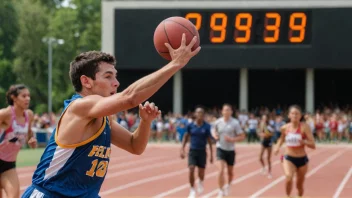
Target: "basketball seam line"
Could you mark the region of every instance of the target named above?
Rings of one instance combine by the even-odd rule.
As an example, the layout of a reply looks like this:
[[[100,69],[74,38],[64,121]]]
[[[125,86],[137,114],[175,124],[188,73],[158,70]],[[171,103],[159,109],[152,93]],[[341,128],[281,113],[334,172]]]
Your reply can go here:
[[[166,25],[165,24],[166,20],[165,22],[164,20],[163,25],[164,32],[168,41],[168,42],[172,48],[173,48],[173,47],[168,37],[168,36],[166,29]]]
[[[182,24],[172,20],[169,19],[164,22],[168,21],[171,21],[178,24],[183,27],[187,30],[194,36],[195,36],[197,35],[193,35],[195,34],[185,26]],[[165,27],[165,26],[164,25],[164,27]]]

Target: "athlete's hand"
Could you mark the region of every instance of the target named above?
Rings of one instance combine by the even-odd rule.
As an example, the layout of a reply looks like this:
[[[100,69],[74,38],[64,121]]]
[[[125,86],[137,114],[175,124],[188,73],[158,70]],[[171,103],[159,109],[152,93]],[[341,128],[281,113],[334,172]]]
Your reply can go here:
[[[230,142],[234,142],[234,138],[228,137],[230,136],[225,135],[224,137],[225,141]]]
[[[299,140],[300,144],[300,145],[304,145],[305,146],[307,141],[302,139]]]
[[[37,142],[36,138],[32,137],[31,137],[28,142],[28,145],[32,148],[36,148],[37,146]]]
[[[196,43],[198,38],[195,35],[192,40],[187,47],[186,42],[186,36],[183,32],[182,36],[181,45],[178,49],[173,49],[170,44],[166,43],[165,44],[165,45],[168,49],[173,62],[179,67],[181,68],[185,66],[189,61],[191,58],[195,56],[199,52],[201,48],[200,46],[196,49],[193,51],[191,50],[192,48]]]
[[[219,140],[219,136],[217,132],[212,132],[212,135],[213,137],[216,141]]]
[[[184,159],[185,157],[185,152],[182,148],[180,154],[181,159]]]
[[[141,103],[139,106],[139,113],[140,117],[143,121],[150,122],[150,123],[161,114],[161,111],[157,109],[159,108],[153,103],[154,102],[150,103],[147,101],[146,103],[145,101],[144,107]]]
[[[279,149],[278,147],[275,147],[274,151],[273,151],[275,156],[277,156],[278,155],[280,150]]]

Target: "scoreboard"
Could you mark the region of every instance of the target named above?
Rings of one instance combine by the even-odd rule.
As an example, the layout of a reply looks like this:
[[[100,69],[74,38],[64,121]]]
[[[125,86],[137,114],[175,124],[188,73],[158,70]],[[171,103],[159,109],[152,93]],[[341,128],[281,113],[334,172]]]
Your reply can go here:
[[[236,45],[252,45],[281,44],[289,45],[294,44],[311,44],[311,10],[237,10],[231,9],[233,10],[190,10],[188,11],[182,10],[180,15],[188,19],[194,23],[200,34],[201,42],[203,44],[223,44],[235,46]]]
[[[193,22],[199,32],[202,49],[198,55],[190,61],[189,65],[184,69],[224,69],[251,68],[262,69],[285,68],[352,68],[351,55],[350,49],[352,45],[352,1],[320,1],[316,0],[296,1],[264,1],[203,1],[130,1],[126,2],[120,1],[103,2],[103,32],[102,37],[104,50],[112,52],[117,57],[117,67],[121,69],[156,69],[168,63],[156,53],[153,43],[153,36],[155,28],[164,19],[173,16],[182,16]],[[113,20],[104,21],[107,17],[109,12]]]

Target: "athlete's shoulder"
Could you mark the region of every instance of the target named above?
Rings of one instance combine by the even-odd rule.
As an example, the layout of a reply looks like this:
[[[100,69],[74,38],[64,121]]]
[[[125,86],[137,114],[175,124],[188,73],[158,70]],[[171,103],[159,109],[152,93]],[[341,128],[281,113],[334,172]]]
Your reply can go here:
[[[217,125],[220,121],[221,123],[222,118],[220,118],[222,117],[218,118],[214,121],[214,125]]]
[[[280,127],[280,131],[283,132],[285,132],[290,124],[291,123],[287,123],[285,124]]]
[[[210,128],[211,127],[210,123],[209,123],[205,121],[204,120],[204,125],[206,128]]]
[[[0,117],[5,118],[12,115],[10,114],[12,113],[10,107],[5,107],[7,108],[0,109]]]
[[[239,120],[234,117],[231,117],[231,122],[234,124],[240,124]]]
[[[188,128],[190,128],[196,125],[195,124],[194,122],[189,122],[187,125]]]
[[[305,131],[310,130],[310,125],[309,127],[308,123],[304,122],[301,122],[301,127],[303,132],[307,132]]]
[[[92,95],[84,96],[84,97],[78,94],[74,94],[71,98],[64,100],[64,107],[63,112],[67,112],[72,113],[81,117],[85,117],[86,116],[85,112],[92,107],[94,103],[99,100],[102,96],[96,95]]]
[[[26,112],[26,113],[30,119],[33,119],[34,114],[32,110],[31,109],[27,109]]]
[[[11,119],[12,113],[10,106],[2,109],[0,109],[0,122],[3,122],[5,120]]]

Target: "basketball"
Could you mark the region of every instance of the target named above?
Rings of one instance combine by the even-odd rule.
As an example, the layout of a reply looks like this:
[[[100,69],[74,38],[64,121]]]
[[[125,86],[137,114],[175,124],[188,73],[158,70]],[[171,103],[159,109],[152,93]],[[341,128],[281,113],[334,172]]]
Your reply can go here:
[[[171,17],[164,20],[156,27],[154,34],[154,45],[157,51],[161,56],[167,60],[171,60],[171,57],[169,53],[168,49],[165,45],[165,43],[169,43],[174,50],[180,47],[182,38],[182,34],[185,33],[186,39],[186,46],[190,43],[194,36],[198,37],[196,44],[192,47],[192,51],[198,48],[200,44],[199,34],[196,28],[192,22],[182,17],[176,17]]]

